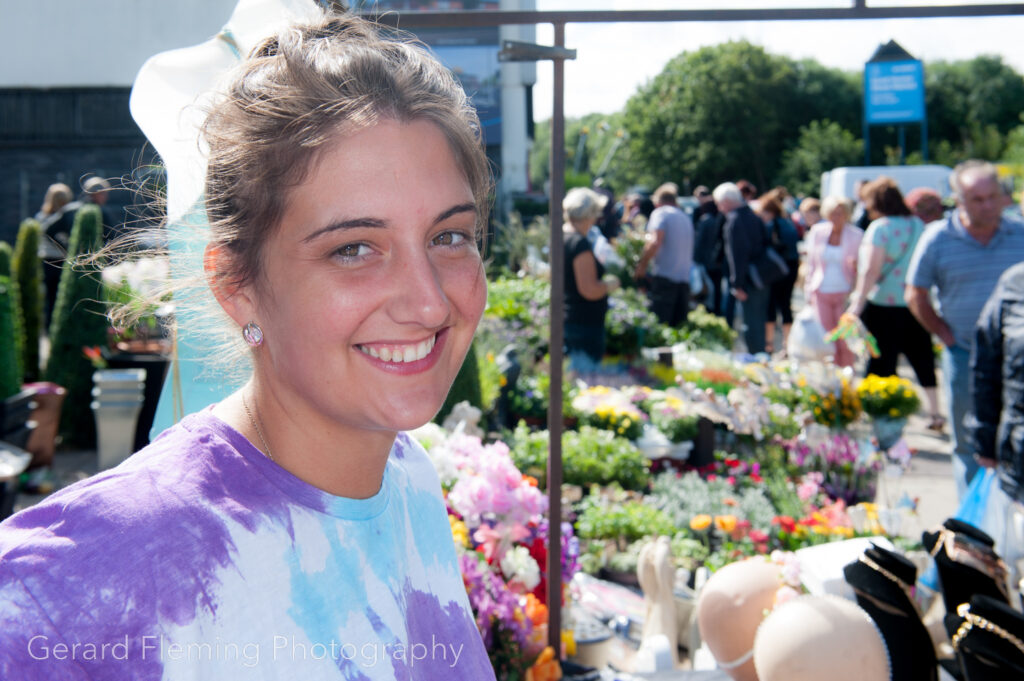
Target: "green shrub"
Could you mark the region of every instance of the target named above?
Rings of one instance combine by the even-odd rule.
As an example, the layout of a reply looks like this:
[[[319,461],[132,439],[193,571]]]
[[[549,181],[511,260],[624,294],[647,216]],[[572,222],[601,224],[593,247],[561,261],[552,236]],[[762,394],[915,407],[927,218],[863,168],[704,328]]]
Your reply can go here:
[[[21,388],[21,375],[18,369],[17,352],[16,345],[14,341],[15,333],[14,319],[15,315],[15,297],[10,278],[6,276],[0,276],[0,399],[5,399],[18,393]]]
[[[24,326],[21,313],[19,288],[17,280],[13,275],[13,252],[11,246],[6,242],[0,241],[0,275],[8,279],[9,294],[11,298],[11,321],[12,327],[10,339],[14,347],[14,367],[20,386],[21,378],[24,374],[23,359],[23,350],[25,341],[24,334]]]
[[[457,403],[467,401],[473,406],[483,411],[483,403],[479,371],[478,359],[476,355],[476,343],[472,342],[466,354],[464,361],[440,410],[435,418],[436,423],[441,423]]]
[[[66,444],[87,449],[95,445],[95,422],[90,408],[93,366],[83,353],[83,348],[105,345],[108,325],[99,264],[94,261],[86,263],[78,262],[81,255],[97,251],[102,244],[102,220],[99,206],[85,205],[77,211],[69,243],[68,254],[63,267],[50,332],[51,351],[45,374],[46,379],[67,388],[66,401],[71,407],[63,409],[60,430]]]
[[[673,536],[676,532],[676,527],[669,515],[640,501],[610,502],[596,494],[592,494],[582,501],[582,509],[576,521],[577,535],[582,539],[609,539],[624,544],[632,542],[647,536]]]
[[[38,254],[39,250],[41,231],[39,223],[30,219],[23,222],[19,230],[14,251],[13,276],[17,281],[20,300],[21,319],[24,336],[22,361],[24,382],[38,381],[40,373],[39,342],[42,331],[43,307],[43,277],[42,264]]]
[[[632,443],[609,432],[588,426],[583,426],[577,431],[567,431],[562,436],[563,483],[582,486],[617,484],[628,490],[642,490],[646,488],[650,477],[649,469],[650,463]],[[546,478],[549,444],[549,434],[547,430],[532,432],[521,422],[514,432],[510,441],[511,455],[518,468],[526,474],[536,477],[541,488],[547,488]]]

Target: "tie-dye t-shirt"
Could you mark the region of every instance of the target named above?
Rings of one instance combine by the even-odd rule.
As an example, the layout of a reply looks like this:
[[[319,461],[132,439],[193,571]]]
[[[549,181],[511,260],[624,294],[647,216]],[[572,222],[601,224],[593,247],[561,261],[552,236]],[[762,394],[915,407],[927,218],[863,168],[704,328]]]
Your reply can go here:
[[[211,679],[393,680],[402,679],[486,680],[495,678],[468,604],[436,473],[420,445],[400,433],[390,454],[380,493],[362,501],[332,496],[300,480],[267,459],[239,433],[207,411],[190,416],[120,466],[65,489],[0,524],[0,679],[37,680]]]

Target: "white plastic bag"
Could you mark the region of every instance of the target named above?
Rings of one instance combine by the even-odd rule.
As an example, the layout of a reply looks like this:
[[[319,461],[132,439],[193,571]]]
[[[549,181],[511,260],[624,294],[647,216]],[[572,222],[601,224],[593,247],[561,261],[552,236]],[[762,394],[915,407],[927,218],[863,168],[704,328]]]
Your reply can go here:
[[[788,339],[787,352],[788,356],[793,359],[811,361],[824,361],[826,357],[834,356],[836,344],[825,341],[826,331],[818,318],[813,305],[805,305],[795,317]]]

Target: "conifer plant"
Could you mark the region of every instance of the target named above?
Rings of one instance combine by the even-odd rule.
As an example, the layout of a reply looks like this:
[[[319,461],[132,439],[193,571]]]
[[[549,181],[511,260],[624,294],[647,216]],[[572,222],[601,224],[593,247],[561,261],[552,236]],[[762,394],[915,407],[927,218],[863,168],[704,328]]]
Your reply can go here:
[[[40,361],[39,352],[43,313],[43,272],[39,251],[41,228],[37,220],[29,219],[21,224],[15,245],[12,267],[12,276],[16,280],[23,333],[22,361],[23,381],[27,383],[38,381],[40,376]]]
[[[57,299],[49,333],[51,347],[45,373],[45,379],[67,388],[66,401],[71,407],[63,409],[60,428],[65,444],[72,447],[87,448],[95,446],[95,422],[90,408],[93,366],[82,350],[105,344],[108,324],[99,262],[94,260],[84,261],[80,256],[96,252],[102,245],[102,220],[99,206],[85,205],[77,211],[58,290]]]

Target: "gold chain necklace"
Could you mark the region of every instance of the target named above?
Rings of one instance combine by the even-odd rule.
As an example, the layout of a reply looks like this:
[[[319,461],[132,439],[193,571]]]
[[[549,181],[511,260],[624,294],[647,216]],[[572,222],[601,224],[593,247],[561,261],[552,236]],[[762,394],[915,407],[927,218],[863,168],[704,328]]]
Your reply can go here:
[[[269,446],[261,430],[248,405],[244,393],[242,399],[244,409],[262,444],[266,455],[271,461],[276,463]]]
[[[991,633],[1007,641],[1016,647],[1020,652],[1024,654],[1024,643],[1004,628],[985,618],[970,612],[970,603],[961,603],[957,609],[957,614],[965,619],[958,629],[952,640],[952,645],[955,650],[959,651],[963,639],[975,626]]]

